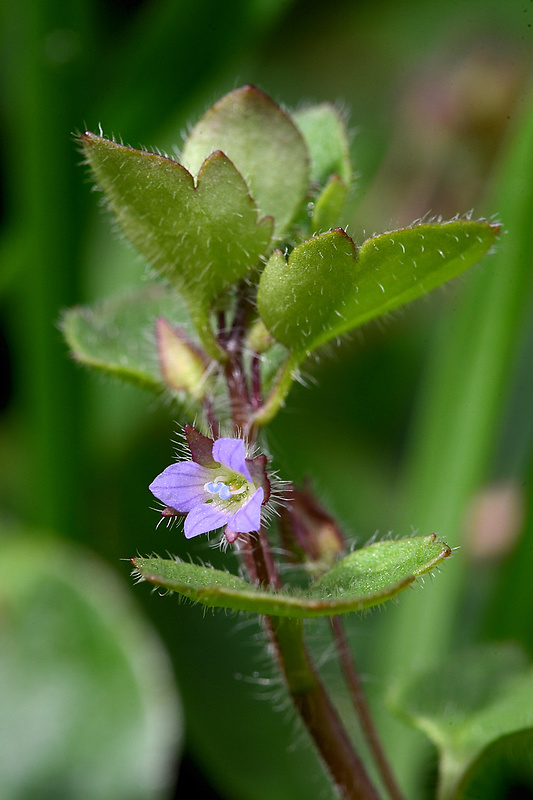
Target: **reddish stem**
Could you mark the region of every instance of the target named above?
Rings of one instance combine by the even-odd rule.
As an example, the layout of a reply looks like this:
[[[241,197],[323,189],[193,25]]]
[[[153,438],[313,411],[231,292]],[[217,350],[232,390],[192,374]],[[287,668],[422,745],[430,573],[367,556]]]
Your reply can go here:
[[[345,634],[344,627],[339,616],[330,617],[330,623],[334,634],[334,638],[340,660],[353,704],[356,710],[364,734],[377,766],[392,800],[405,800],[399,788],[387,758],[368,706],[351,653]]]
[[[302,621],[293,619],[267,618],[266,623],[276,648],[278,660],[294,703],[326,766],[343,800],[380,800],[376,790],[372,784],[361,761],[354,750],[352,744],[332,703],[309,658],[303,642]]]
[[[380,800],[378,795],[353,747],[337,713],[311,662],[303,642],[303,628],[301,620],[266,616],[263,621],[275,648],[277,658],[293,701],[331,776],[344,800]],[[252,574],[263,587],[272,583],[272,577],[269,573],[269,548],[264,549],[265,537],[248,538],[249,548],[244,559],[251,561]]]
[[[251,399],[252,407],[255,411],[261,407],[262,402],[261,379],[261,373],[260,369],[261,361],[260,357],[258,353],[253,353],[251,363]]]
[[[337,713],[311,662],[303,642],[303,628],[301,620],[267,617],[264,621],[293,701],[333,780],[344,800],[380,800],[378,795],[357,755]],[[243,294],[238,303],[231,331],[226,341],[226,347],[229,357],[225,370],[234,428],[241,435],[247,435],[250,431],[253,412],[260,406],[261,390],[259,357],[254,355],[251,366],[252,375],[251,398],[244,373],[242,345],[246,312],[246,301]],[[260,531],[239,540],[244,563],[252,579],[264,587],[280,588],[282,584],[262,525]]]

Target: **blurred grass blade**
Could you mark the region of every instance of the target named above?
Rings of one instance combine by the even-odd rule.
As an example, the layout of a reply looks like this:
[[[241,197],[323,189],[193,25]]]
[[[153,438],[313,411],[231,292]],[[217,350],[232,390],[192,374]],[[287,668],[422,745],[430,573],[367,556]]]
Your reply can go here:
[[[443,320],[431,352],[414,430],[412,450],[405,469],[404,511],[400,522],[435,530],[453,545],[459,543],[465,509],[471,495],[487,477],[490,468],[497,431],[501,421],[506,397],[506,387],[515,358],[526,312],[530,306],[533,254],[531,223],[533,216],[533,110],[531,106],[509,148],[491,204],[508,230],[493,257],[485,262],[484,268],[469,276],[467,288],[457,313]],[[459,556],[422,604],[416,596],[407,597],[400,614],[387,621],[383,630],[381,668],[386,675],[392,668],[406,670],[438,658],[449,649],[459,622],[462,591],[468,578],[465,560]],[[414,742],[384,721],[383,729],[399,772],[403,775],[408,796],[415,797],[414,780],[419,763],[413,753]],[[416,651],[411,648],[409,638],[413,629],[419,633]]]

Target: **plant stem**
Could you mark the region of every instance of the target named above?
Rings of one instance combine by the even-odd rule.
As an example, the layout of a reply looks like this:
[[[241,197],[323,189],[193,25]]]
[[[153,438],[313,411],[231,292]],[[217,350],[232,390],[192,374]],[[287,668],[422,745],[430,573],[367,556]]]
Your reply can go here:
[[[261,587],[266,587],[271,586],[276,589],[281,589],[281,584],[280,577],[273,559],[264,530],[263,525],[256,534],[248,534],[245,539],[243,538],[239,540],[239,545],[245,566],[252,580],[258,582]]]
[[[379,796],[371,783],[362,763],[355,752],[340,719],[311,662],[303,641],[303,625],[301,620],[273,617],[264,617],[264,624],[275,650],[278,661],[294,704],[329,772],[343,800],[379,800]],[[269,567],[268,548],[264,539],[259,536],[248,540],[249,547],[244,552],[245,560],[253,577],[263,585],[277,585],[280,581],[272,577]]]
[[[350,696],[360,721],[361,727],[380,773],[392,800],[404,800],[383,748],[362,688],[348,644],[342,622],[339,616],[330,617],[331,625],[338,654],[350,692]]]
[[[243,436],[248,436],[252,411],[252,406],[243,364],[243,339],[247,310],[247,299],[244,287],[241,287],[238,298],[232,326],[226,344],[226,350],[229,358],[225,365],[225,373],[235,434]]]
[[[260,408],[262,400],[261,386],[260,361],[260,357],[258,353],[253,353],[251,364],[251,400],[253,409],[256,410]]]
[[[285,678],[291,697],[341,796],[345,800],[379,800],[379,795],[370,780],[362,763],[356,754],[338,715],[317,674],[311,663],[303,642],[303,625],[301,620],[273,617],[268,617],[266,623],[276,648],[279,663]]]
[[[315,670],[304,645],[302,620],[265,616],[264,622],[293,702],[343,800],[379,800],[379,796],[371,782],[361,761],[356,753],[333,704]],[[272,418],[283,403],[292,381],[293,372],[299,361],[294,356],[290,356],[279,374],[276,386],[265,404],[253,419],[252,413],[261,395],[259,359],[252,361],[251,398],[244,373],[242,351],[245,305],[242,298],[235,314],[233,326],[226,345],[229,358],[225,366],[225,371],[235,431],[253,436],[257,427],[264,424]],[[250,577],[264,587],[269,586],[280,589],[281,581],[263,527],[255,534],[250,534],[241,541],[241,553]]]

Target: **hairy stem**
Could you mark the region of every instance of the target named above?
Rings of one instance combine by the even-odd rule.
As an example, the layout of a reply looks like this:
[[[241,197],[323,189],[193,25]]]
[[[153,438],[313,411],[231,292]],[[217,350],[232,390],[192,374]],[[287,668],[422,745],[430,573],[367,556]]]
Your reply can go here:
[[[361,761],[355,752],[339,717],[324,687],[311,663],[303,642],[303,625],[301,620],[273,617],[266,619],[266,624],[276,648],[279,663],[285,678],[288,689],[301,718],[314,742],[343,800],[379,800],[379,796],[371,782]]]
[[[351,700],[355,708],[364,734],[376,764],[392,800],[404,800],[382,746],[381,741],[373,720],[353,661],[340,617],[335,616],[330,618],[330,621],[339,658],[350,693]]]
[[[354,749],[334,706],[312,664],[303,642],[303,625],[301,620],[285,619],[266,616],[264,622],[293,702],[343,800],[379,800],[379,797]],[[278,378],[276,386],[267,402],[257,413],[252,425],[252,414],[261,395],[259,359],[252,361],[252,373],[251,398],[244,373],[242,346],[246,308],[241,297],[226,345],[229,358],[225,370],[234,428],[242,434],[253,436],[258,427],[270,420],[282,405],[291,384],[294,370],[299,362],[293,357],[289,357]],[[243,560],[251,578],[262,586],[281,587],[281,581],[262,525],[260,531],[240,539],[240,547]]]
[[[271,586],[276,589],[281,589],[281,583],[279,575],[269,547],[268,542],[263,526],[261,526],[260,530],[255,533],[249,534],[239,540],[239,547],[243,558],[244,564],[252,580],[258,583],[262,587],[266,587]]]
[[[265,616],[264,622],[275,650],[278,661],[294,704],[343,800],[379,800],[379,796],[371,783],[362,763],[355,752],[341,721],[329,697],[312,664],[303,642],[303,625],[301,620]],[[248,538],[249,546],[244,554],[252,576],[264,586],[270,584],[279,585],[279,578],[273,578],[269,566],[268,550],[264,536]]]
[[[243,360],[243,340],[248,310],[248,301],[245,290],[242,286],[236,306],[233,322],[226,344],[228,359],[224,368],[228,391],[234,428],[236,435],[248,436],[252,411],[252,405],[248,389]]]

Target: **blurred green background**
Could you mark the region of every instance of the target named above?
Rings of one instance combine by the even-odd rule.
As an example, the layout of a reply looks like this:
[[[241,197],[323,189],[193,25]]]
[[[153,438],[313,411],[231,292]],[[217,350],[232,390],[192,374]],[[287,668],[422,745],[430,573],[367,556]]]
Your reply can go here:
[[[0,350],[2,373],[0,432],[0,780],[9,798],[190,797],[192,792],[235,799],[331,797],[313,753],[288,708],[255,620],[208,614],[131,584],[128,556],[169,552],[220,563],[221,556],[205,542],[184,543],[177,532],[158,528],[147,484],[172,458],[178,411],[130,387],[87,373],[71,362],[57,326],[63,308],[93,302],[139,284],[145,266],[120,238],[91,188],[73,133],[99,128],[131,145],[178,152],[186,130],[213,101],[239,84],[254,83],[291,109],[306,101],[338,101],[349,119],[357,181],[344,223],[355,240],[426,216],[497,215],[507,233],[498,252],[454,284],[360,334],[308,366],[307,387],[296,386],[267,439],[282,478],[300,480],[311,475],[320,495],[360,545],[375,534],[436,531],[461,551],[439,576],[383,613],[349,620],[354,650],[395,766],[409,798],[430,796],[436,760],[422,739],[391,718],[382,700],[391,679],[469,642],[513,638],[533,656],[532,536],[533,324],[531,213],[533,209],[533,2],[529,0],[300,1],[280,0],[130,0],[114,3],[92,0],[3,0],[1,7],[1,133]],[[533,776],[521,765],[508,766],[482,797],[533,797]],[[313,622],[308,636],[317,652],[329,652],[328,628]]]

